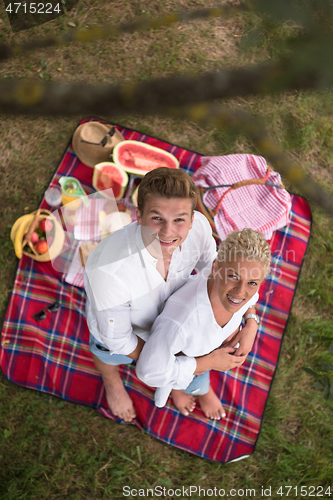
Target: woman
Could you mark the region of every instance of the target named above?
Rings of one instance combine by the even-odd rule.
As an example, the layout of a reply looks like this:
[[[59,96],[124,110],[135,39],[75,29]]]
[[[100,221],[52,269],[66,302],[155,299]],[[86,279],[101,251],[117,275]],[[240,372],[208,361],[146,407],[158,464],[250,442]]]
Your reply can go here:
[[[239,330],[244,313],[246,322],[260,321],[253,308],[259,297],[258,291],[261,283],[269,273],[271,253],[268,244],[261,234],[250,229],[244,229],[230,234],[220,245],[217,257],[212,266],[212,273],[207,279],[202,275],[190,277],[188,281],[167,300],[164,310],[155,320],[149,338],[140,354],[136,369],[138,377],[149,386],[157,387],[155,394],[155,404],[160,407],[164,406],[171,391],[174,404],[183,415],[188,415],[195,407],[195,395],[203,412],[208,418],[217,419],[226,416],[222,404],[210,386],[208,369],[212,367],[217,356],[224,354],[224,362],[218,371],[226,371],[241,365],[245,360],[253,345],[255,334],[242,335]]]

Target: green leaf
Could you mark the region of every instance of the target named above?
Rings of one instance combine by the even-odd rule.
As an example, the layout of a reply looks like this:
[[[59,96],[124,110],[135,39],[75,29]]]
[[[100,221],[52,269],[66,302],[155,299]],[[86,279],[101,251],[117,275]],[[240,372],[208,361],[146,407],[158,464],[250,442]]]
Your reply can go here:
[[[111,468],[113,469],[109,469],[109,474],[110,472],[111,476],[121,476],[125,475],[126,472],[123,470],[122,470],[115,468]]]
[[[328,398],[329,400],[333,400],[333,380],[331,383],[330,390]]]
[[[141,452],[141,448],[139,445],[137,446],[136,447],[138,458],[140,466],[142,462]]]
[[[333,353],[333,342],[332,342],[329,347],[328,350],[328,352]]]
[[[321,377],[321,376],[311,369],[310,368],[302,367],[303,370],[307,373],[313,376],[318,379]]]
[[[323,384],[319,381],[315,382],[310,385],[316,389],[321,390],[323,389]]]
[[[322,362],[321,365],[322,369],[324,370],[333,371],[333,365],[330,363],[326,362]]]
[[[328,378],[329,377],[325,377],[324,382],[324,395],[325,399],[328,399],[330,395],[330,391],[331,387],[330,386],[330,382]]]

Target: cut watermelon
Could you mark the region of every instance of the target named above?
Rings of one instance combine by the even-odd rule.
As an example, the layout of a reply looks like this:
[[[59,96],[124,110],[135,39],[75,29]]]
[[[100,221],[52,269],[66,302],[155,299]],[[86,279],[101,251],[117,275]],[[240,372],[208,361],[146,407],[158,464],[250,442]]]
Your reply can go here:
[[[133,192],[132,197],[131,195],[132,202],[135,207],[139,206],[138,205],[137,200],[138,202],[138,195],[139,185],[138,185]]]
[[[111,196],[103,191],[107,190],[112,189],[115,200],[119,200],[123,197],[126,187],[128,183],[128,176],[122,167],[113,163],[109,162],[103,162],[95,165],[94,170],[92,184],[94,188],[98,191],[100,191],[103,196],[107,198],[111,198]]]
[[[130,140],[125,140],[115,146],[113,152],[113,159],[116,164],[121,166],[128,173],[144,176],[148,172],[160,167],[179,168],[179,163],[175,156],[168,152],[161,149],[142,142]]]

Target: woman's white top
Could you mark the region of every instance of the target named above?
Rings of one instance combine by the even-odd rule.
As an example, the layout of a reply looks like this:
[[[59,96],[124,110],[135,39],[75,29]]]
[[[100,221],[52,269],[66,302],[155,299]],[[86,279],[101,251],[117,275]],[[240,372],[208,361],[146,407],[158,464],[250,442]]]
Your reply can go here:
[[[201,275],[190,276],[186,283],[169,298],[162,313],[153,324],[150,337],[144,346],[136,366],[137,377],[150,386],[160,388],[155,393],[155,404],[160,407],[165,405],[169,394],[172,388],[183,390],[189,385],[192,380],[197,366],[195,358],[209,353],[221,346],[222,342],[235,332],[241,323],[242,317],[249,308],[255,305],[259,297],[258,292],[234,314],[224,327],[220,327],[215,319],[207,291],[207,279]],[[181,352],[186,356],[175,356]]]

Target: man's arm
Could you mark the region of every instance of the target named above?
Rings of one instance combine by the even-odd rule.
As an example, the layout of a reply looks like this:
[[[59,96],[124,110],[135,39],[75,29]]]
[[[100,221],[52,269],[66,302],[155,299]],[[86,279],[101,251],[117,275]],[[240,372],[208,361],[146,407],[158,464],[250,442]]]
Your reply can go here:
[[[134,351],[133,351],[127,356],[136,361],[137,361],[141,352],[143,347],[145,344],[144,340],[139,337],[137,337],[138,342],[136,347]]]
[[[96,335],[102,342],[109,349],[111,353],[123,354],[129,356],[130,354],[137,355],[138,342],[138,338],[133,331],[131,320],[131,310],[128,295],[122,284],[99,269],[95,269],[89,273],[84,273],[84,282],[87,295],[86,316],[89,329],[92,335]]]
[[[246,359],[246,355],[238,355],[238,351],[234,347],[237,343],[235,341],[239,328],[230,335],[222,345],[220,348],[216,349],[210,353],[206,355],[195,358],[197,365],[194,375],[199,375],[210,369],[222,372],[224,372],[241,365]],[[228,341],[229,338],[232,341]]]

